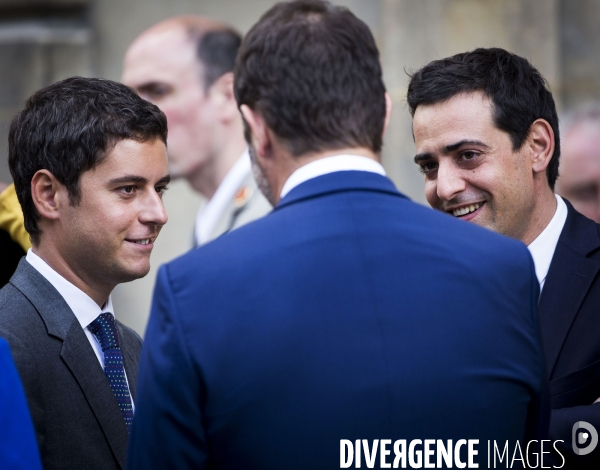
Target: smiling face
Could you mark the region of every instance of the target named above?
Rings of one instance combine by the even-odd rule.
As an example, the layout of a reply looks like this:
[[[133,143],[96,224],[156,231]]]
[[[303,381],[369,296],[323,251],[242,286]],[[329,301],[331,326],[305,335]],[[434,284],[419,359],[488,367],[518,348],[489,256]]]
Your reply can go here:
[[[165,144],[159,139],[141,143],[133,140],[120,140],[108,153],[104,160],[93,169],[85,172],[80,176],[81,200],[77,205],[70,205],[65,187],[61,188],[58,202],[60,210],[56,240],[56,250],[61,256],[71,272],[87,286],[108,286],[110,291],[115,285],[145,276],[150,268],[150,255],[156,238],[167,219],[162,200],[162,196],[169,179]]]
[[[414,115],[413,130],[417,152],[415,159],[425,176],[426,199],[432,207],[500,233],[522,240],[527,238],[532,226],[536,223],[534,219],[536,193],[531,160],[520,150],[514,152],[509,134],[494,126],[491,101],[481,92],[456,95],[444,102],[418,106]]]
[[[122,82],[132,88],[143,98],[158,106],[166,114],[168,126],[168,152],[171,177],[191,179],[214,159],[217,152],[219,134],[215,117],[216,113],[212,94],[204,89],[201,67],[196,56],[196,44],[181,25],[171,24],[140,36],[130,47],[125,58]]]

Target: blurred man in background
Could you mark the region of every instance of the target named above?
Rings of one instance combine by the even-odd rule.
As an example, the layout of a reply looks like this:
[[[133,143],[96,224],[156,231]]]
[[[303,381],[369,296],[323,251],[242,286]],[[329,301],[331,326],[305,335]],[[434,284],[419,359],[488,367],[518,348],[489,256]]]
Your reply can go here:
[[[578,108],[564,119],[561,126],[562,151],[560,169],[560,175],[557,181],[557,193],[569,200],[578,212],[600,223],[600,102],[586,104]]]
[[[193,244],[200,245],[228,231],[266,214],[272,208],[258,190],[251,172],[250,161],[244,139],[242,122],[233,92],[233,67],[241,39],[240,35],[228,26],[203,17],[186,16],[169,19],[156,25],[141,34],[130,46],[125,57],[122,81],[135,90],[144,98],[156,104],[167,116],[169,130],[168,153],[172,178],[185,178],[193,189],[205,197],[208,202],[197,215]]]
[[[14,184],[7,185],[0,182],[0,287],[4,286],[9,280],[16,269],[20,260],[31,246],[30,238],[24,227],[24,219],[21,207],[16,194]]]
[[[522,241],[529,249],[533,259],[540,290],[539,316],[550,386],[552,410],[550,439],[563,441],[557,445],[568,460],[565,468],[598,467],[600,448],[589,454],[576,455],[572,446],[572,428],[577,421],[587,421],[600,430],[600,404],[594,403],[600,398],[600,342],[597,332],[600,327],[598,308],[600,302],[600,226],[582,215],[553,191],[559,169],[560,141],[555,103],[544,78],[526,59],[499,48],[480,49],[431,62],[413,74],[408,89],[407,99],[413,119],[413,129],[417,155],[413,158],[425,177],[426,198],[431,206],[455,218],[468,221]],[[557,455],[555,465],[561,466],[561,457]]]

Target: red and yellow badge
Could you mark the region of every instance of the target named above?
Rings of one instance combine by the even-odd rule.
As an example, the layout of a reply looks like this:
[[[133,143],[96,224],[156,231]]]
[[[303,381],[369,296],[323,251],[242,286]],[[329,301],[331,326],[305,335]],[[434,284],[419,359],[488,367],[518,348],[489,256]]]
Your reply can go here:
[[[252,190],[251,186],[242,186],[236,193],[234,199],[234,204],[238,209],[244,206],[250,198],[252,194],[253,190]]]

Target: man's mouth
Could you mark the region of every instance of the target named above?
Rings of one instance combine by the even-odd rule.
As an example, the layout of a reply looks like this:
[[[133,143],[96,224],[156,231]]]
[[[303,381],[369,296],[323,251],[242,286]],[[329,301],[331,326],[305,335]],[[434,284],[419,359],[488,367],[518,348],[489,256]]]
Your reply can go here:
[[[127,239],[127,241],[133,243],[141,245],[147,245],[151,243],[152,242],[152,238],[147,238],[145,239]]]
[[[483,204],[484,203],[476,203],[467,206],[455,209],[451,211],[452,215],[456,217],[461,217],[474,212],[480,208]]]

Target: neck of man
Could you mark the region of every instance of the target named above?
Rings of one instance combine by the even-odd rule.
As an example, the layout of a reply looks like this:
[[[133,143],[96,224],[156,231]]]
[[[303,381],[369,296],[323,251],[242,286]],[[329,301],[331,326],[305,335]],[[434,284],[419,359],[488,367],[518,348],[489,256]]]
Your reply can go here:
[[[65,259],[60,255],[56,245],[49,243],[47,236],[50,234],[44,234],[40,242],[32,247],[33,252],[49,265],[55,271],[90,297],[101,308],[105,305],[111,292],[115,286],[101,285],[96,286],[88,277],[85,272],[69,265]]]
[[[240,126],[235,126],[227,134],[230,138],[224,139],[223,145],[198,170],[187,179],[192,188],[209,200],[213,197],[223,180],[238,160],[248,146],[243,137],[243,131],[240,122]]]
[[[546,228],[554,216],[557,208],[557,202],[554,193],[546,183],[539,190],[539,197],[536,197],[536,202],[533,208],[531,220],[524,233],[520,238],[527,246],[531,244]]]
[[[315,152],[308,153],[298,156],[294,156],[281,148],[279,154],[274,161],[271,169],[262,169],[269,182],[269,186],[274,198],[274,203],[279,202],[281,191],[286,182],[295,171],[304,166],[315,161],[338,155],[351,155],[362,156],[380,162],[380,157],[369,149],[359,147],[355,148],[345,148]]]

